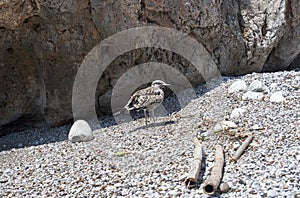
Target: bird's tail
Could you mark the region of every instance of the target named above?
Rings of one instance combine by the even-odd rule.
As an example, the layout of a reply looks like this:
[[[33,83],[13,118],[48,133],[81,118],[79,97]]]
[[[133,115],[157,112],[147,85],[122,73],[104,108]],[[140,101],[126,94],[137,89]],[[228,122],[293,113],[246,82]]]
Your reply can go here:
[[[135,108],[133,106],[132,104],[133,98],[131,97],[128,102],[122,109],[117,112],[113,114],[114,116],[122,113],[126,110],[127,110],[127,114],[128,113]]]
[[[113,117],[114,116],[118,115],[124,112],[125,111],[130,112],[128,111],[132,110],[132,108],[128,108],[128,106],[124,106],[123,108],[115,113],[113,113]]]

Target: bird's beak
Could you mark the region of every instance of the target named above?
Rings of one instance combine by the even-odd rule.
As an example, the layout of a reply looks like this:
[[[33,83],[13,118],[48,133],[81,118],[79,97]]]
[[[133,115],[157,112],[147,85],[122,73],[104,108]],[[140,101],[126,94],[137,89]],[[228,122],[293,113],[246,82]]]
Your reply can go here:
[[[171,86],[171,84],[164,83],[163,85],[166,86]]]

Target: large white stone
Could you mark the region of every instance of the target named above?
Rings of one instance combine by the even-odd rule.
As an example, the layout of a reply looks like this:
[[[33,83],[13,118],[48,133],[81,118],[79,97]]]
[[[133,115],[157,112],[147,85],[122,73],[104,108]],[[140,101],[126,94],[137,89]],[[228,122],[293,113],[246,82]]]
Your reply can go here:
[[[236,80],[238,81],[233,82],[229,88],[228,89],[228,93],[232,93],[240,91],[244,91],[243,92],[247,91],[247,86],[245,81],[241,80]]]
[[[255,92],[250,91],[246,92],[244,95],[243,93],[242,100],[261,100],[264,96],[265,95],[261,92]]]
[[[258,80],[254,80],[250,85],[249,87],[249,91],[256,92],[266,92],[267,88],[264,83]]]
[[[276,103],[284,102],[285,100],[285,98],[283,96],[281,91],[273,93],[272,94],[270,98],[270,101]]]
[[[92,130],[88,123],[84,120],[78,120],[76,121],[75,121],[71,128],[69,132],[68,139],[72,142],[85,142],[90,141],[94,139],[92,132]]]

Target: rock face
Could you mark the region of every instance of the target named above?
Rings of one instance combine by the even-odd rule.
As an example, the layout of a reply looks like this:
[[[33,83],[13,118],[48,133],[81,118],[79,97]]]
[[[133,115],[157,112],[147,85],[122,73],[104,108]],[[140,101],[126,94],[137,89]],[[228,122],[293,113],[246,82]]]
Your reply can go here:
[[[299,67],[300,37],[300,2],[296,0],[276,0],[266,1],[260,0],[238,1],[213,1],[187,0],[175,2],[171,0],[147,1],[134,1],[126,0],[122,1],[68,0],[45,1],[15,0],[11,1],[5,0],[0,2],[0,76],[2,81],[0,85],[0,126],[6,125],[18,120],[28,119],[47,123],[53,127],[72,119],[72,88],[77,71],[82,61],[92,48],[105,38],[119,31],[134,27],[146,25],[155,25],[173,28],[184,31],[202,43],[211,55],[223,75],[238,75],[251,72],[272,71]],[[96,97],[109,93],[119,77],[129,68],[133,65],[155,60],[169,64],[180,69],[194,85],[204,82],[202,78],[194,74],[194,70],[189,68],[189,64],[173,53],[151,48],[130,52],[117,58],[104,73],[99,82]]]
[[[0,90],[1,105],[0,108],[0,126],[7,124],[19,119],[25,119],[45,121],[52,126],[56,126],[61,124],[72,118],[71,99],[73,80],[80,65],[84,57],[93,46],[102,39],[100,34],[96,29],[91,19],[90,6],[88,1],[17,1],[1,1],[0,6],[0,47],[1,51],[0,56],[0,75],[1,79]]]

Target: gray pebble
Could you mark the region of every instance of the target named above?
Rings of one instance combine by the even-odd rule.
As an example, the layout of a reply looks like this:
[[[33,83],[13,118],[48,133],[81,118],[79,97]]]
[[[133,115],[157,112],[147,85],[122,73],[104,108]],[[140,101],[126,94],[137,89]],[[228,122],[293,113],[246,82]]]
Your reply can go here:
[[[219,188],[220,188],[221,193],[227,193],[229,190],[230,189],[228,184],[223,182],[224,183],[221,183]]]
[[[267,195],[269,197],[273,197],[271,198],[275,197],[278,197],[278,192],[276,190],[270,189],[272,190],[268,190]]]

